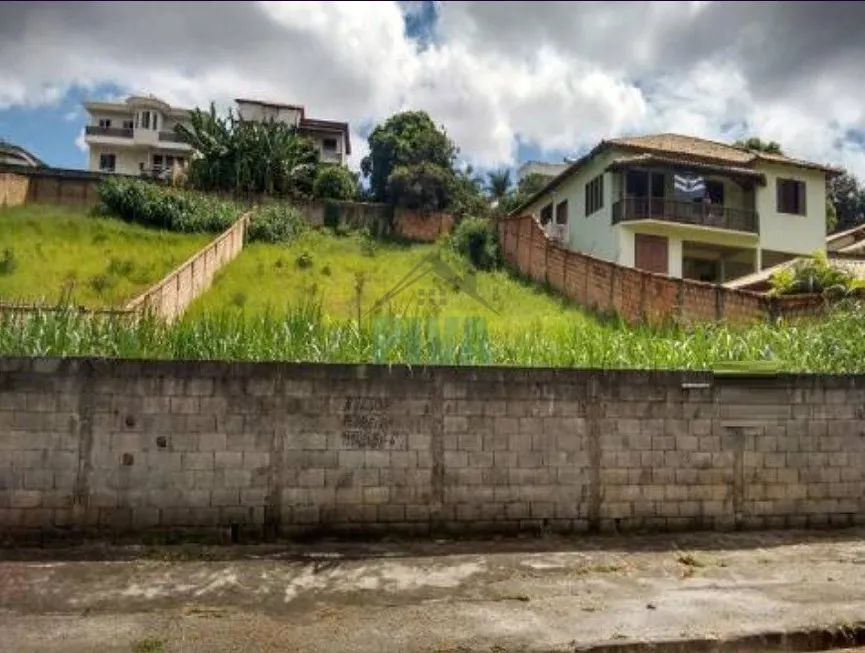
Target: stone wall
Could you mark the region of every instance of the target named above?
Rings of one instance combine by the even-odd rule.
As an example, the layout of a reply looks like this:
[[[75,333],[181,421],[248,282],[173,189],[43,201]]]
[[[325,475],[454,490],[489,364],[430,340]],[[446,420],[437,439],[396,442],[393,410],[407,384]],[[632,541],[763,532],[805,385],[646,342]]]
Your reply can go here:
[[[512,267],[538,283],[547,284],[578,304],[599,312],[616,314],[630,321],[657,324],[668,322],[691,323],[717,320],[735,323],[746,323],[766,319],[817,317],[825,313],[826,303],[822,295],[807,295],[784,297],[772,297],[756,292],[726,288],[720,285],[670,277],[620,265],[570,250],[550,239],[534,218],[528,215],[507,217],[499,220],[499,237],[504,259]]]
[[[245,232],[250,214],[246,213],[237,219],[233,225],[156,284],[128,303],[124,309],[131,312],[141,312],[148,311],[168,321],[172,321],[181,316],[190,303],[209,288],[217,271],[238,256],[244,247]]]
[[[489,368],[420,368],[367,366],[32,359],[0,359],[0,534],[49,536],[73,530],[112,535],[156,531],[247,532],[253,535],[512,532],[808,526],[864,524],[865,426],[865,377],[783,376],[770,378],[714,377],[708,374]]]

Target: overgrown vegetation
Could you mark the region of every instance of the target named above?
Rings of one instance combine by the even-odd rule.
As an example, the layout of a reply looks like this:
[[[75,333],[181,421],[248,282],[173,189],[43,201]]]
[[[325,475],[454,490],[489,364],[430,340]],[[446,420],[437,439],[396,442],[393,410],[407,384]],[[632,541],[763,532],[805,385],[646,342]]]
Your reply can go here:
[[[0,231],[4,245],[0,254],[0,302],[56,303],[66,301],[90,307],[117,306],[154,283],[206,244],[212,236],[204,234],[183,234],[171,233],[111,219],[95,218],[76,208],[35,204],[0,209]]]
[[[358,193],[358,184],[356,175],[346,168],[341,166],[331,165],[322,166],[316,176],[313,187],[314,196],[324,199],[343,200],[355,200]]]
[[[610,324],[603,326],[593,321],[541,320],[528,329],[523,322],[444,319],[403,316],[365,316],[361,318],[328,318],[317,301],[309,301],[281,311],[252,314],[241,311],[223,311],[185,319],[172,325],[146,320],[135,323],[116,318],[83,316],[73,312],[32,315],[16,325],[9,317],[0,317],[0,355],[92,356],[175,359],[308,361],[314,362],[548,366],[559,367],[665,369],[711,369],[717,362],[754,360],[774,356],[782,370],[800,372],[865,373],[865,312],[861,306],[852,304],[836,309],[826,320],[813,324],[756,325],[746,330],[714,325],[661,331]]]
[[[451,241],[454,249],[473,264],[478,270],[492,270],[501,266],[501,256],[498,235],[494,224],[485,219],[471,218],[465,220],[458,225],[451,236]]]
[[[810,256],[800,259],[792,265],[777,272],[771,277],[772,293],[778,295],[788,295],[821,293],[834,298],[846,295],[855,285],[855,276],[848,271],[832,263],[828,258],[825,252],[819,251]]]
[[[255,209],[247,229],[246,234],[249,242],[279,243],[291,243],[308,227],[305,219],[298,209],[286,203],[269,203]]]
[[[103,215],[116,217],[123,220],[170,231],[190,233],[216,233],[226,229],[239,217],[240,209],[235,203],[218,199],[214,197],[142,180],[119,177],[112,177],[99,184],[100,203],[97,212]]]

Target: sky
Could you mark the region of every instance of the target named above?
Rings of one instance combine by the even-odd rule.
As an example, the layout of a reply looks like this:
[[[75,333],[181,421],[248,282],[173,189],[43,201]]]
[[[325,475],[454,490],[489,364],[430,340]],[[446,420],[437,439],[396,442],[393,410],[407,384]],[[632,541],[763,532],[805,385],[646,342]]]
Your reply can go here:
[[[366,137],[373,126],[401,109],[425,109],[460,147],[462,160],[481,170],[515,166],[529,159],[555,161],[580,154],[603,138],[670,131],[728,142],[751,135],[779,141],[789,155],[842,166],[865,180],[865,85],[861,84],[865,47],[860,26],[865,24],[865,2],[355,2],[342,2],[0,2],[0,138],[25,147],[54,167],[85,167],[83,99],[116,99],[131,93],[152,93],[175,105],[228,108],[236,96],[305,105],[308,116],[351,123],[353,150],[350,165],[356,168],[367,150]]]

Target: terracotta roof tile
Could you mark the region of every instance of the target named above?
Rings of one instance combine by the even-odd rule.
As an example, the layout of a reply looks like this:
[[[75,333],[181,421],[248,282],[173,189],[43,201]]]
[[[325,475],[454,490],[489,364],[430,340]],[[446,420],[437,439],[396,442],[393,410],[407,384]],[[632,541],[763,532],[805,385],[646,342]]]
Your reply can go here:
[[[682,154],[711,159],[733,164],[746,164],[754,160],[755,155],[750,152],[724,144],[693,137],[670,133],[611,139],[606,142],[616,145],[673,154]]]

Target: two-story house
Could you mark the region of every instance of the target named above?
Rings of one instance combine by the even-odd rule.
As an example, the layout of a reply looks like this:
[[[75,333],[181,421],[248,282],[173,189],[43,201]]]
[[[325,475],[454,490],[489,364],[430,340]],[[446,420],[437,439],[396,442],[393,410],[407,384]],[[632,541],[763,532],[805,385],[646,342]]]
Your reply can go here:
[[[320,153],[322,162],[345,165],[348,157],[351,153],[349,123],[309,118],[305,116],[305,107],[299,105],[279,104],[240,98],[235,100],[239,116],[244,120],[255,121],[265,121],[272,120],[284,123],[296,128],[298,133],[309,139]]]
[[[533,214],[545,227],[549,235],[565,243],[568,248],[624,265],[677,277],[720,283],[826,248],[826,180],[839,172],[827,166],[676,134],[657,135],[604,140],[554,178],[514,213]]]
[[[90,116],[89,123],[85,128],[84,139],[89,148],[88,170],[133,175],[167,176],[176,167],[185,167],[193,149],[177,136],[174,128],[177,123],[188,124],[190,113],[188,109],[174,107],[153,96],[132,96],[121,102],[87,101],[84,105]]]

